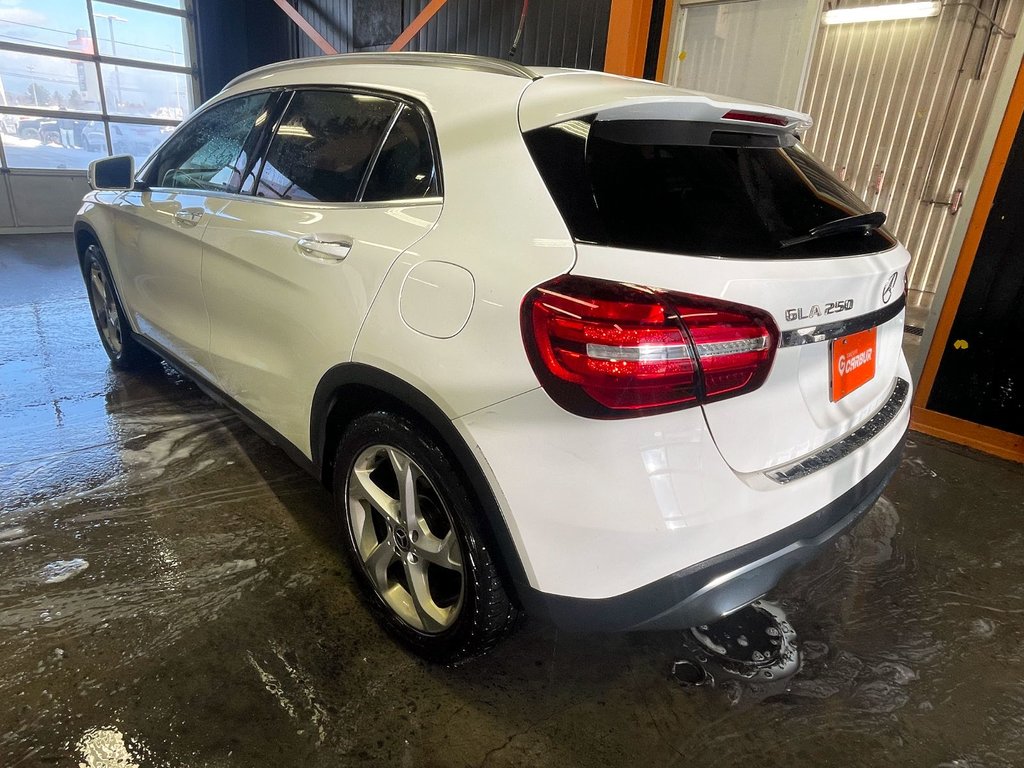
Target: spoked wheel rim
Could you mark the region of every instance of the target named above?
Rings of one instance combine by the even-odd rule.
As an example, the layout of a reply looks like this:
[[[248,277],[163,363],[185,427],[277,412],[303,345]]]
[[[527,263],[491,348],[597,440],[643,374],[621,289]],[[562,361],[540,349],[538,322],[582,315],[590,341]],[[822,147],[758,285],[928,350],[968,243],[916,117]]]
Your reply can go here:
[[[90,262],[89,275],[89,294],[93,313],[100,333],[104,340],[115,355],[120,354],[123,347],[120,315],[115,301],[113,292],[107,282],[105,274],[94,257]]]
[[[394,446],[374,445],[363,450],[356,459],[349,473],[347,489],[347,512],[349,532],[356,553],[374,589],[396,616],[415,630],[428,634],[439,634],[449,629],[457,620],[465,598],[465,566],[451,512],[434,484],[406,453]]]

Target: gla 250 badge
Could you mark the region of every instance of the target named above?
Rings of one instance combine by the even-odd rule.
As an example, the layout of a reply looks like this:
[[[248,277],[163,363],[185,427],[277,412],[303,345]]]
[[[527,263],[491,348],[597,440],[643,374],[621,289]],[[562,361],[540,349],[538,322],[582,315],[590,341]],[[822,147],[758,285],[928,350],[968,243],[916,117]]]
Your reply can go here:
[[[839,313],[852,310],[854,306],[854,299],[845,299],[833,302],[827,302],[822,305],[814,304],[806,309],[802,308],[791,308],[785,310],[785,319],[788,321],[800,321]]]

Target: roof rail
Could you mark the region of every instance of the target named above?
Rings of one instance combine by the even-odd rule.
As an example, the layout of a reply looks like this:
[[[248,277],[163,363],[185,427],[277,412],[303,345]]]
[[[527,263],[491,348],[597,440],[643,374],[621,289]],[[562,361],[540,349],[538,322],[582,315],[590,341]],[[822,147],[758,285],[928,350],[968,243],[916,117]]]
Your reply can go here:
[[[368,53],[348,53],[289,60],[268,65],[252,70],[233,79],[223,88],[226,89],[257,75],[290,70],[296,68],[331,66],[354,64],[369,64],[437,67],[504,75],[536,80],[541,76],[521,64],[495,58],[464,54],[424,52],[374,52]]]

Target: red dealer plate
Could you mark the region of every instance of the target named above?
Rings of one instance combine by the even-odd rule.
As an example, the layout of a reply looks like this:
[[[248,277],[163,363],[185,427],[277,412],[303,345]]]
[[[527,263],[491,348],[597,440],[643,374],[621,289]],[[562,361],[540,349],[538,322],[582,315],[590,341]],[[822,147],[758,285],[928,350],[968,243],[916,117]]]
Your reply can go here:
[[[836,402],[872,379],[875,373],[876,361],[876,327],[867,330],[836,339],[831,342],[830,352],[831,382],[831,401]]]

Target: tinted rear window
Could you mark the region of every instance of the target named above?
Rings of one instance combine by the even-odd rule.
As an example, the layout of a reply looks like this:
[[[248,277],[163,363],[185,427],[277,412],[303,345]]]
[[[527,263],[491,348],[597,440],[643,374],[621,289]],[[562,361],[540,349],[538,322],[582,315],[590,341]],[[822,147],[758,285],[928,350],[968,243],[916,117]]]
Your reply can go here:
[[[295,94],[270,146],[256,192],[258,196],[282,199],[327,202],[355,202],[366,168],[398,105],[390,100],[374,96],[336,91],[300,91]]]
[[[375,201],[409,199],[437,196],[439,192],[437,174],[428,131],[421,115],[411,107],[405,106],[392,128],[371,171],[362,200]]]
[[[707,124],[682,124],[670,143],[658,143],[668,128],[662,123],[653,130],[638,126],[631,136],[628,124],[605,124],[597,131],[592,118],[569,121],[525,133],[526,143],[565,221],[578,241],[633,249],[735,258],[792,258],[854,255],[889,250],[896,243],[885,231],[843,233],[784,248],[782,241],[806,235],[811,229],[838,219],[870,212],[869,208],[797,143],[785,147],[772,135],[724,133]]]

